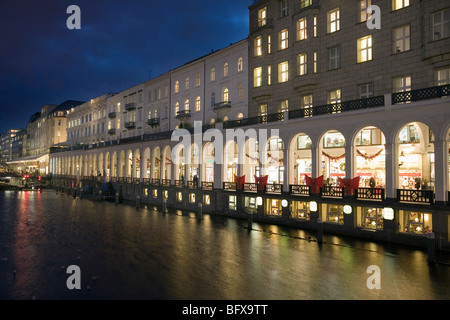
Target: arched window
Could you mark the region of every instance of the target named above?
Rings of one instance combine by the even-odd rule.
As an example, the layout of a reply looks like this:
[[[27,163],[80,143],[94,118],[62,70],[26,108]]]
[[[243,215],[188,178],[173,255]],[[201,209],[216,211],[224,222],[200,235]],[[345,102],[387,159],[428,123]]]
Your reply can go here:
[[[224,102],[228,102],[229,100],[229,92],[228,88],[225,88],[223,92],[223,100]]]
[[[179,92],[179,83],[178,79],[175,83],[175,84],[174,88],[176,94],[177,93]]]
[[[224,77],[227,77],[228,75],[228,62],[225,62],[224,67]]]
[[[187,98],[185,101],[184,107],[185,105],[185,111],[189,111],[189,101]]]
[[[240,56],[238,60],[237,71],[239,72],[243,71],[243,58],[241,57]]]
[[[196,111],[200,111],[201,109],[201,100],[200,96],[197,96],[195,104],[195,109]]]
[[[179,112],[179,103],[177,102],[176,101],[175,106],[174,112],[175,110],[175,116],[177,116]]]
[[[211,96],[211,107],[214,108],[215,104],[215,93],[213,92]]]

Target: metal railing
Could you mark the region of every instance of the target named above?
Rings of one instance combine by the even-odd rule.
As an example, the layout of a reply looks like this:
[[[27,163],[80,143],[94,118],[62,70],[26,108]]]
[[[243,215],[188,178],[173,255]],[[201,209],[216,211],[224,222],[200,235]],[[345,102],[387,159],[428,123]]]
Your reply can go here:
[[[385,198],[385,189],[383,188],[361,188],[361,187],[356,190],[355,195],[356,199],[373,200],[384,200]]]
[[[304,185],[290,185],[289,188],[289,193],[291,194],[298,195],[302,195],[309,196],[310,194],[310,190],[311,190],[310,186]]]
[[[396,104],[408,102],[412,102],[416,101],[433,99],[445,97],[450,95],[450,85],[442,85],[444,86],[439,86],[426,88],[402,92],[394,93],[392,95],[392,104]]]
[[[434,192],[431,190],[422,190],[402,189],[397,189],[397,200],[401,202],[411,202],[418,203],[433,204],[434,202]]]
[[[310,108],[291,110],[289,112],[289,119],[301,118],[315,116],[326,114],[332,114],[350,111],[385,106],[384,96],[378,96],[362,99],[354,100],[333,104],[329,104],[318,106],[314,106]]]

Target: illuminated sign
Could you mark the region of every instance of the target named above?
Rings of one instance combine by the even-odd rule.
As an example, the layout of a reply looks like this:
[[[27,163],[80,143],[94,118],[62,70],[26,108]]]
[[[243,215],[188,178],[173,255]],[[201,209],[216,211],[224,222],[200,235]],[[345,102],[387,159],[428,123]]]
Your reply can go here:
[[[352,207],[349,205],[344,205],[343,210],[344,213],[347,214],[351,214],[352,212]]]
[[[392,208],[384,208],[382,214],[384,219],[389,220],[393,220],[394,218],[394,209]]]

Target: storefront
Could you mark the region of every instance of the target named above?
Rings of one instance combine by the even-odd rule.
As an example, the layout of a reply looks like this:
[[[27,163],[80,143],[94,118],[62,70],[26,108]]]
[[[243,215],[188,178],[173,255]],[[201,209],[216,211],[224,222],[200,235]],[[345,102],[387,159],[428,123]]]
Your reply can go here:
[[[359,132],[355,139],[356,161],[356,173],[360,178],[359,186],[365,188],[373,187],[380,188],[385,188],[385,146],[384,148],[385,140],[384,136],[379,128],[371,127],[366,127]]]
[[[328,131],[324,136],[323,140],[322,161],[322,165],[321,169],[324,177],[324,185],[339,185],[339,178],[345,178],[345,146],[346,144],[344,136],[339,132],[333,131]]]

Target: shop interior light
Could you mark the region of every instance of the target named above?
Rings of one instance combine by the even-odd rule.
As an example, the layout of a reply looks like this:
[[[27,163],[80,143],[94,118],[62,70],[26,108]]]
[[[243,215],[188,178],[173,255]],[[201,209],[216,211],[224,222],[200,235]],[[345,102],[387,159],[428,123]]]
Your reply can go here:
[[[256,200],[258,206],[262,206],[263,202],[263,201],[262,197],[257,197]]]
[[[352,207],[349,205],[344,205],[343,210],[344,213],[347,214],[351,214],[352,212]]]
[[[317,202],[315,201],[310,201],[310,211],[313,212],[317,212],[318,206]]]
[[[393,220],[394,218],[394,210],[393,208],[389,208],[387,207],[383,209],[383,218],[387,220]]]

